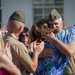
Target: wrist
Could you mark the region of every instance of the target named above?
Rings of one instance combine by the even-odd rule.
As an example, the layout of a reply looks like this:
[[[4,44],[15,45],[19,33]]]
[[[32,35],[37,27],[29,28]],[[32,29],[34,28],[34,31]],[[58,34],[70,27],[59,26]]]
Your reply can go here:
[[[34,55],[38,57],[39,55],[39,53],[38,52],[34,52]]]
[[[55,37],[50,39],[49,38],[49,42],[52,42],[50,43],[55,44],[55,41],[58,39]]]

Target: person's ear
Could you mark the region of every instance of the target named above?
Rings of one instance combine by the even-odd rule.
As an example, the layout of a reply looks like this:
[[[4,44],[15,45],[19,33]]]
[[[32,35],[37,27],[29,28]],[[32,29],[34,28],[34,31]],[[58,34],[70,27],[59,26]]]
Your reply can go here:
[[[23,30],[22,26],[19,27],[19,32],[21,33]]]
[[[62,20],[62,25],[64,25],[64,22]]]

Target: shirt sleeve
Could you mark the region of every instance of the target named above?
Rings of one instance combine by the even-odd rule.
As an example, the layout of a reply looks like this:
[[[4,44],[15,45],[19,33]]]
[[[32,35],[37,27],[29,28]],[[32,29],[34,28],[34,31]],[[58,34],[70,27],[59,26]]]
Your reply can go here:
[[[4,44],[1,34],[0,36],[0,56],[3,54],[4,50]]]
[[[28,53],[27,49],[25,45],[21,44],[18,48],[18,58],[21,63],[24,67],[28,65],[29,66],[33,65],[33,62],[31,58]]]

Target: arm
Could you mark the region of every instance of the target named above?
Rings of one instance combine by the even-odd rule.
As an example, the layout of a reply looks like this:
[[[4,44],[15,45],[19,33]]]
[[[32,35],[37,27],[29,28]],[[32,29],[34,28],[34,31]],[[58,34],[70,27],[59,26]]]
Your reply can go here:
[[[39,54],[39,58],[44,58],[53,54],[55,52],[50,48],[44,48],[42,52]],[[33,53],[33,49],[30,49],[29,47],[29,53]]]
[[[12,61],[10,61],[10,60],[4,53],[0,58],[0,67],[4,69],[12,75],[21,75],[21,74],[18,68],[14,65]]]
[[[19,59],[23,66],[25,67],[26,70],[29,71],[29,72],[34,73],[36,70],[38,64],[38,57],[39,55],[42,51],[44,47],[44,42],[40,43],[39,45],[36,45],[36,42],[34,42],[32,43],[32,48],[33,48],[33,57],[32,57],[32,60],[31,58],[27,52],[25,52],[25,50],[23,49],[23,47],[21,48],[22,50],[19,50],[19,54],[20,56],[19,56]],[[24,47],[25,47],[25,46]]]
[[[65,55],[69,56],[70,57],[74,55],[75,53],[75,38],[74,41],[73,39],[71,43],[67,44],[64,43],[59,40],[55,37],[53,33],[49,34],[48,33],[46,37],[45,38],[45,39],[55,45],[60,52],[61,52]]]
[[[13,59],[10,60],[7,56],[8,54],[10,58],[12,58],[11,54],[10,50],[9,46],[10,47],[7,43],[5,46],[5,51],[4,48],[4,43],[1,36],[0,37],[0,68],[3,68],[4,69],[12,75],[21,75],[21,74],[18,68],[14,65],[12,61],[11,60]]]
[[[75,45],[71,43],[74,42],[75,42],[75,40],[71,40],[73,41],[69,44],[65,44],[59,40],[58,39],[54,39],[53,42],[53,44],[57,47],[59,51],[66,55],[70,57],[74,55],[75,53]],[[56,44],[54,42],[55,40]]]
[[[39,58],[44,58],[44,57],[52,55],[54,52],[51,48],[44,48],[44,50],[40,53]]]

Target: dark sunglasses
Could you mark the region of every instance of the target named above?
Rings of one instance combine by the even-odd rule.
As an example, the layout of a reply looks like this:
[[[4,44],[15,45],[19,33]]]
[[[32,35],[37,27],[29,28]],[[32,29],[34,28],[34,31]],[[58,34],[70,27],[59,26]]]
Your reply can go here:
[[[21,36],[23,37],[25,36],[28,37],[30,36],[27,34],[23,35]]]

